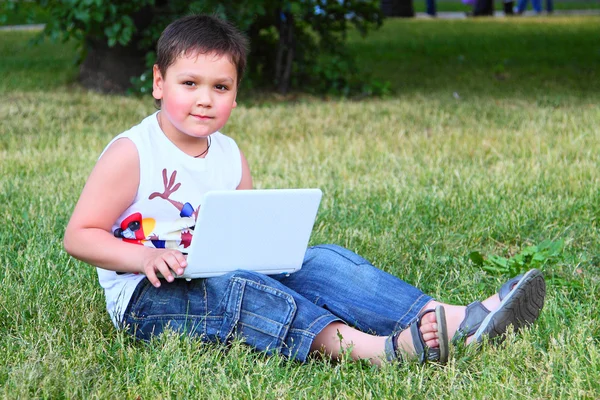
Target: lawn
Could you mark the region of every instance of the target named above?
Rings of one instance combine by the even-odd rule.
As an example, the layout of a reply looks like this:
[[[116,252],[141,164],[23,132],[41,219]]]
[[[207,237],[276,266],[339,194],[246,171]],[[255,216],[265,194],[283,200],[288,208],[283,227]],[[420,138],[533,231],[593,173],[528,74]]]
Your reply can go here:
[[[553,0],[554,10],[558,11],[569,10],[595,10],[600,9],[600,3],[596,0]],[[465,4],[460,0],[436,0],[436,8],[438,12],[465,12],[472,11],[473,7]],[[414,0],[413,5],[416,12],[426,12],[426,0]],[[498,11],[503,11],[503,0],[494,0],[494,9]],[[527,9],[532,11],[532,4],[529,0]],[[545,11],[545,0],[542,0],[542,7]],[[518,0],[514,2],[516,7]]]
[[[546,303],[538,323],[496,346],[454,348],[447,366],[387,365],[379,369],[345,360],[335,363],[314,359],[304,365],[254,353],[238,342],[227,350],[169,334],[149,344],[137,343],[112,328],[94,269],[69,257],[62,248],[63,229],[96,158],[110,139],[153,111],[152,99],[102,95],[84,90],[76,84],[75,47],[72,43],[28,47],[33,32],[0,32],[0,221],[0,361],[0,393],[3,398],[285,398],[388,399],[406,397],[431,398],[599,398],[600,390],[599,312],[600,216],[600,17],[542,17],[533,19],[437,21],[392,19],[366,39],[351,36],[351,45],[365,74],[391,85],[391,96],[359,101],[297,97],[289,101],[257,101],[244,92],[224,132],[235,138],[249,161],[257,188],[320,187],[325,194],[311,242],[342,244],[443,301],[462,305],[489,296],[510,276],[471,261],[470,253],[514,259],[526,249],[546,241],[564,244],[560,253],[540,260],[549,288]]]
[[[22,1],[17,9],[6,14],[4,19],[0,15],[0,26],[16,25],[23,24],[37,24],[49,22],[52,18],[48,9],[40,6],[34,2]],[[558,11],[567,10],[595,10],[600,9],[600,2],[596,0],[554,0],[554,9]],[[465,5],[461,0],[436,0],[437,12],[465,12],[472,11],[472,6]],[[425,0],[414,0],[413,4],[415,12],[425,12],[426,6]],[[503,1],[497,0],[494,3],[496,11],[503,11]],[[529,2],[528,9],[531,10],[531,2]],[[0,5],[7,0],[0,0]]]

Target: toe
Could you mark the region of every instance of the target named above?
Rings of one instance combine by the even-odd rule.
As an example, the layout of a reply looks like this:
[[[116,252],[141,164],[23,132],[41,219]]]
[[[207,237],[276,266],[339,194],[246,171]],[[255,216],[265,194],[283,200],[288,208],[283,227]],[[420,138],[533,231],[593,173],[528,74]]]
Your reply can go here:
[[[423,340],[426,342],[428,341],[437,339],[438,336],[437,331],[436,332],[432,332],[426,333],[421,336],[423,336]]]
[[[435,348],[439,346],[438,336],[437,331],[435,332],[431,332],[423,334],[423,340],[425,344],[425,346],[431,348]]]
[[[421,334],[425,335],[429,333],[436,332],[437,332],[438,328],[438,325],[436,319],[435,313],[432,312],[427,314],[422,317],[420,327]]]
[[[421,317],[421,324],[423,325],[436,322],[436,318],[435,313],[431,312],[429,312]]]
[[[438,327],[437,323],[428,323],[430,324],[422,325],[421,324],[420,330],[423,335],[432,332],[437,332],[438,328]]]
[[[424,315],[421,321],[420,331],[426,346],[430,348],[435,348],[439,346],[438,337],[438,325],[436,319],[435,313],[429,313]]]

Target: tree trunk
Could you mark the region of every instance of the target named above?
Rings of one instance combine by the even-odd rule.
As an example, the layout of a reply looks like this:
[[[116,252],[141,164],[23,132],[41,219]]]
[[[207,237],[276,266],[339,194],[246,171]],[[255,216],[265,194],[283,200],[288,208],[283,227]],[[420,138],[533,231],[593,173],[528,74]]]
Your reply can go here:
[[[145,55],[149,49],[140,49],[139,43],[142,38],[139,33],[151,25],[155,13],[160,13],[165,1],[157,0],[154,8],[145,7],[136,12],[131,16],[137,31],[132,37],[127,47],[118,44],[109,48],[106,37],[88,39],[86,43],[86,56],[80,67],[79,80],[84,87],[106,93],[124,93],[131,85],[131,78],[140,75],[146,70],[145,61]]]
[[[412,0],[381,0],[381,9],[385,16],[390,17],[414,17],[415,13]]]
[[[145,68],[144,52],[140,52],[137,48],[137,45],[132,43],[126,47],[118,45],[111,48],[104,42],[95,41],[88,44],[88,50],[87,55],[80,67],[79,80],[84,87],[105,93],[124,93],[131,85],[130,79],[135,76],[139,76],[144,72]]]
[[[279,41],[278,50],[276,58],[275,76],[275,80],[277,84],[278,92],[285,95],[289,89],[292,69],[295,55],[295,26],[293,16],[291,13],[285,13],[279,24]]]

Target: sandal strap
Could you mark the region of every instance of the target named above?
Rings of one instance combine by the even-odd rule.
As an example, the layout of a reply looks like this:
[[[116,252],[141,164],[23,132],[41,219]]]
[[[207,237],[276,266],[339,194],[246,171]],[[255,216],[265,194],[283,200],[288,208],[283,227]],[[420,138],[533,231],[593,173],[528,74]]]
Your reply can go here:
[[[440,356],[440,348],[429,348],[426,344],[420,330],[422,318],[427,314],[435,311],[435,309],[429,309],[424,311],[411,323],[409,327],[416,356],[421,364],[425,363],[427,361],[439,361],[441,357]],[[397,348],[397,343],[401,332],[399,331],[387,337],[385,343],[385,355],[388,362],[397,361],[404,362],[402,351]],[[438,323],[445,323],[445,318],[443,322],[438,320]]]
[[[419,316],[410,326],[410,330],[414,348],[415,353],[420,363],[422,364],[429,360],[430,361],[438,361],[440,357],[439,349],[435,348],[430,348],[425,345],[425,342],[420,330],[422,318],[427,314],[436,311],[433,309],[429,309],[422,312]]]
[[[490,312],[480,301],[476,301],[469,304],[466,308],[465,316],[453,338],[452,341],[455,345],[462,340],[475,333],[485,318]]]
[[[451,341],[456,344],[463,339],[475,333],[485,318],[490,312],[481,302],[475,301],[467,306],[465,317]],[[503,284],[497,293],[501,302],[512,290],[515,285],[525,276],[522,274],[512,278]]]
[[[510,293],[515,285],[522,279],[524,275],[522,274],[517,276],[516,276],[508,281],[504,284],[503,284],[498,293],[501,301]]]
[[[396,331],[391,335],[386,338],[385,342],[385,346],[384,348],[386,360],[389,362],[398,361],[402,362],[403,358],[401,352],[398,351],[397,346],[397,342],[400,335],[400,331]]]

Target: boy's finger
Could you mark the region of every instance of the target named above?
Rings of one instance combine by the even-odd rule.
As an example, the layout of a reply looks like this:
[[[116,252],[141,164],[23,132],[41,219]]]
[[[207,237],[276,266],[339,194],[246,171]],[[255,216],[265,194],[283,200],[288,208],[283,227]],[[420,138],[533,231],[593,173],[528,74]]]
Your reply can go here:
[[[146,276],[147,278],[154,287],[160,287],[160,282],[155,273],[154,270],[150,270],[146,272]]]
[[[180,267],[183,268],[187,267],[187,259],[185,255],[183,253],[179,252],[178,251],[177,256],[176,256],[179,262]]]
[[[185,255],[179,251],[174,251],[166,256],[168,257],[167,262],[171,267],[174,271],[180,267],[184,269],[187,265],[187,261]]]
[[[157,268],[163,277],[165,279],[169,282],[172,282],[174,279],[172,272],[169,266],[169,263],[165,260],[163,260],[163,262],[158,263]]]
[[[177,251],[173,253],[169,254],[165,257],[165,261],[173,272],[177,275],[183,275],[184,269],[187,265],[185,258],[182,253]]]

